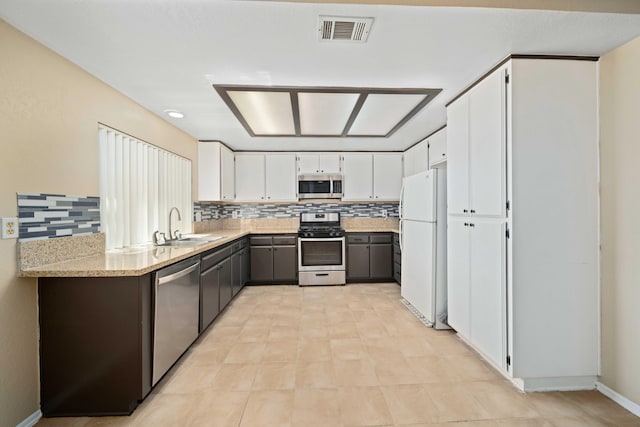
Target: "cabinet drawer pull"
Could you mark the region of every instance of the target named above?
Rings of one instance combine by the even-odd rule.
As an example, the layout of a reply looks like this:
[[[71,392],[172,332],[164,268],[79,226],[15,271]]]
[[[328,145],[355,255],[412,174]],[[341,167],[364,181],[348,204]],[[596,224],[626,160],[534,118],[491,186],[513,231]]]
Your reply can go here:
[[[316,277],[329,276],[329,273],[316,273],[315,275]]]

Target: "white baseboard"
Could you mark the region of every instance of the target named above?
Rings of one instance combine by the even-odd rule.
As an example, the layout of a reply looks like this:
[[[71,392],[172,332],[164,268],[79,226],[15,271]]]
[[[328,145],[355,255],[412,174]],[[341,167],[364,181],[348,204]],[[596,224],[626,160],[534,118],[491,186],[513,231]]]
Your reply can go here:
[[[528,392],[563,391],[592,390],[596,387],[597,376],[577,376],[575,377],[563,377],[523,378],[523,391]]]
[[[640,405],[632,401],[608,387],[600,382],[596,382],[596,389],[603,394],[612,400],[631,412],[635,415],[640,417]]]
[[[37,410],[18,424],[17,423],[16,427],[31,427],[35,425],[41,419],[42,415],[42,414],[41,410]]]

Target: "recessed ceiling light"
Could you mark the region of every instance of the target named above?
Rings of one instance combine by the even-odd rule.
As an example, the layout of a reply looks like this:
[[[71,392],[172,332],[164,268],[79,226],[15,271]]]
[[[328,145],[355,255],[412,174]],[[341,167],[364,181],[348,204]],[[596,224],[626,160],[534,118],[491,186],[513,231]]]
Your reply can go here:
[[[183,118],[184,116],[185,115],[181,112],[176,110],[164,110],[164,112],[168,115],[173,118]]]

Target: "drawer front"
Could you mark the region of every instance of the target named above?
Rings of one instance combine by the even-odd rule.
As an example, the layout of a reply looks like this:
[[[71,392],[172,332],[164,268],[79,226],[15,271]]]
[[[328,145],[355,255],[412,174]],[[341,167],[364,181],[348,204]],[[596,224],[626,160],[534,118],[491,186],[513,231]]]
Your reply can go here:
[[[222,249],[216,250],[213,252],[202,256],[201,261],[201,271],[203,272],[228,257],[232,254],[232,246],[227,246]]]
[[[369,235],[367,234],[349,234],[347,237],[347,243],[369,243]]]
[[[293,236],[273,236],[273,245],[296,245],[297,241],[297,237],[292,235]]]
[[[390,234],[385,234],[379,233],[377,234],[372,234],[370,237],[370,242],[373,243],[392,243],[392,235]]]
[[[253,246],[271,246],[272,244],[272,236],[251,236],[250,239],[250,245]]]

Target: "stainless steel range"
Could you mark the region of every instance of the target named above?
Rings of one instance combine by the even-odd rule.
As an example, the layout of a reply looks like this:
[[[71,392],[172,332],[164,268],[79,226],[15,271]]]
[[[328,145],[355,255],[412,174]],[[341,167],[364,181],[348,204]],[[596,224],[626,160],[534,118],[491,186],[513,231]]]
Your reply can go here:
[[[346,281],[345,254],[345,234],[340,225],[340,213],[301,213],[300,220],[300,226],[298,234],[298,255],[299,285],[303,286],[310,285],[344,285]]]

